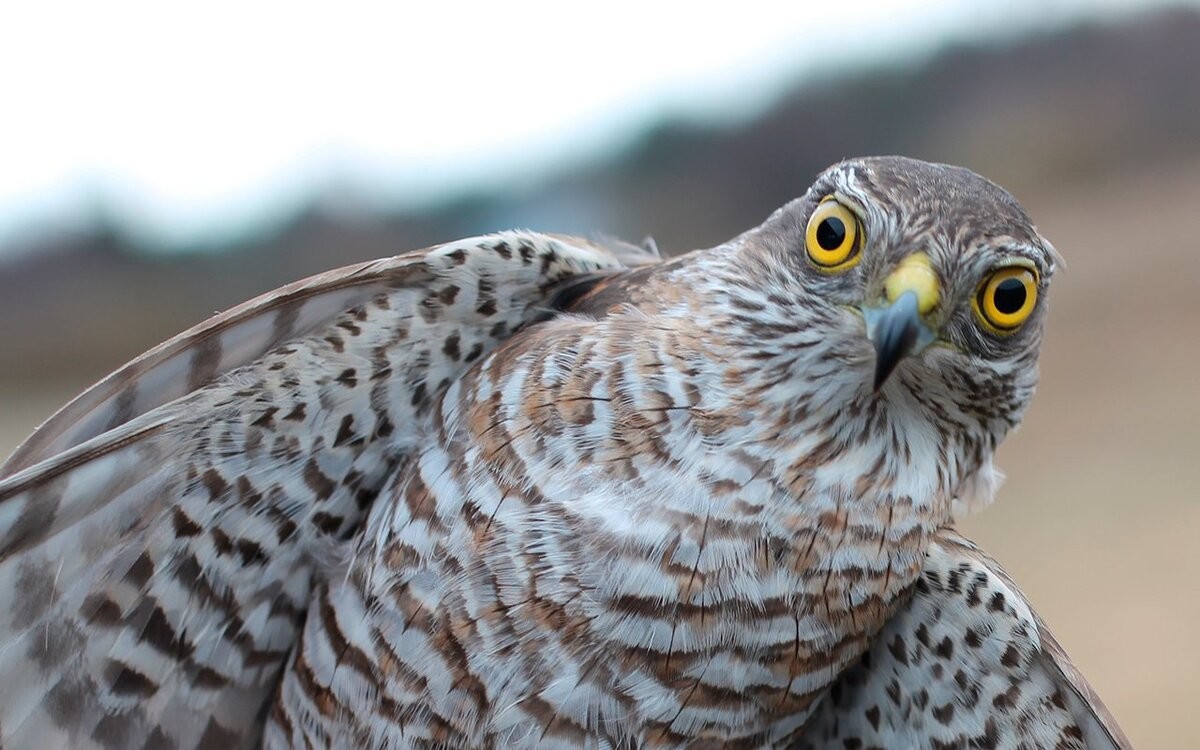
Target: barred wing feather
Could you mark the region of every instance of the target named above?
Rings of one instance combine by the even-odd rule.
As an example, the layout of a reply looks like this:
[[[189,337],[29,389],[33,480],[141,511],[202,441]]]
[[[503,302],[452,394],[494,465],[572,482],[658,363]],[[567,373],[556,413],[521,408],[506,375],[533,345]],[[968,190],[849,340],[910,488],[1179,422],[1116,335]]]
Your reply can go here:
[[[352,536],[379,488],[418,439],[417,425],[445,387],[516,329],[553,315],[556,295],[573,281],[602,275],[644,258],[624,246],[618,252],[575,238],[514,232],[467,240],[329,272],[279,289],[215,317],[144,354],[79,397],[39,428],[0,471],[0,675],[0,745],[7,747],[231,747],[257,744],[265,707],[303,619],[319,564],[338,540]]]
[[[984,552],[951,529],[944,529],[927,552],[925,568],[910,602],[891,619],[859,662],[840,677],[814,718],[799,748],[852,747],[868,748],[919,747],[1057,748],[1062,749],[1115,750],[1133,747],[1106,707],[1069,659],[1011,578]]]

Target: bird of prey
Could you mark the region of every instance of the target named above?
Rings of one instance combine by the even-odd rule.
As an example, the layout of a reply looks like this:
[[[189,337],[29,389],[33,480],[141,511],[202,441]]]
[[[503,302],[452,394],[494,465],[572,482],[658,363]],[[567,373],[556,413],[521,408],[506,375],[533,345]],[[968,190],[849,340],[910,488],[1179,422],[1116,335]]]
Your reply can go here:
[[[1129,743],[1013,583],[989,557],[951,529],[958,513],[989,500],[997,482],[992,455],[1031,399],[1056,253],[1008,192],[965,169],[895,157],[849,160],[825,170],[805,194],[730,242],[663,261],[649,248],[514,230],[321,273],[219,314],[127,364],[50,417],[0,469],[0,737],[3,748],[353,747],[358,748],[1115,748]]]

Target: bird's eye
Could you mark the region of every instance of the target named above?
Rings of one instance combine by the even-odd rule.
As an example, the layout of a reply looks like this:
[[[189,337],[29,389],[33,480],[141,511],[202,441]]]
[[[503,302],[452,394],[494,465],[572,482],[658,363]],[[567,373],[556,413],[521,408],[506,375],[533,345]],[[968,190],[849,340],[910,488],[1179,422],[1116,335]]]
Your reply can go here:
[[[823,200],[812,213],[806,229],[806,248],[808,256],[815,265],[824,270],[846,270],[857,262],[861,245],[861,231],[857,218],[849,209],[830,197]]]
[[[1035,305],[1037,297],[1037,277],[1033,270],[1019,265],[998,269],[985,278],[976,294],[974,306],[977,315],[986,328],[996,333],[1005,334],[1013,332],[1028,319]]]

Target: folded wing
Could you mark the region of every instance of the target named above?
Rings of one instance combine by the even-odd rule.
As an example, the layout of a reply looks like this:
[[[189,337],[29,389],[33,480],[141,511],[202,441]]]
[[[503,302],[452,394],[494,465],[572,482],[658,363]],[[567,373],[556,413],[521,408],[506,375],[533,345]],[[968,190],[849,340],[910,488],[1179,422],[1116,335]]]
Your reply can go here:
[[[287,286],[224,313],[140,356],[68,405],[25,442],[0,473],[0,672],[0,747],[230,747],[256,744],[265,706],[303,617],[320,564],[354,531],[389,473],[421,438],[424,415],[447,385],[515,330],[553,315],[564,288],[577,295],[584,281],[616,271],[637,254],[627,247],[615,252],[576,238],[509,232],[340,269]]]
[[[892,618],[861,661],[842,675],[811,722],[800,748],[849,747],[1014,748],[1101,749],[1132,747],[1115,720],[1057,643],[1018,588],[996,562],[953,530],[945,529],[930,548],[923,573],[909,604]]]

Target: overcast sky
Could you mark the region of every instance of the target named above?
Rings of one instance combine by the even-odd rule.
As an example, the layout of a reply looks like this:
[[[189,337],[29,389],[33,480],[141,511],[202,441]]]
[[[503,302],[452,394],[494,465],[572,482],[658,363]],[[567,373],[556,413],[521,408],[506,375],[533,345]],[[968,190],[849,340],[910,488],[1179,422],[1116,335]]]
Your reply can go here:
[[[33,225],[77,220],[101,202],[144,239],[183,242],[249,227],[295,205],[331,179],[385,202],[433,200],[467,186],[500,184],[516,164],[526,171],[606,152],[663,114],[727,120],[750,115],[789,82],[875,61],[930,52],[946,42],[1060,26],[1076,18],[1109,16],[1148,4],[1142,0],[974,0],[779,2],[744,0],[723,5],[727,12],[698,14],[701,4],[614,0],[599,4],[552,2],[299,2],[115,0],[68,2],[5,2],[0,20],[0,244]]]

